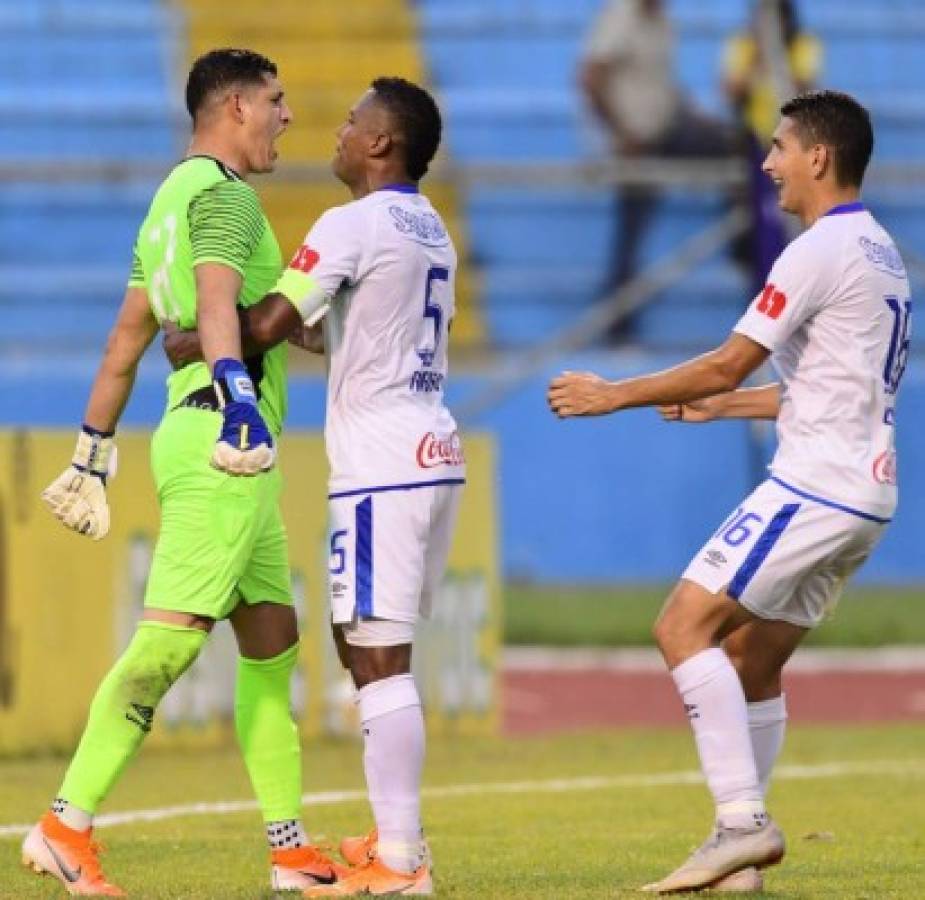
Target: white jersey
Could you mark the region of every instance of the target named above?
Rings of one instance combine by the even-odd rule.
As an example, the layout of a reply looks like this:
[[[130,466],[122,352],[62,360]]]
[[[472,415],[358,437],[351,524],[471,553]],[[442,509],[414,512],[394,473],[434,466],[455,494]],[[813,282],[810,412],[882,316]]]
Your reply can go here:
[[[337,495],[408,486],[462,482],[466,468],[455,422],[444,403],[447,373],[448,326],[454,314],[455,250],[444,224],[425,196],[406,184],[378,190],[359,200],[327,211],[316,221],[277,287],[307,316],[322,297],[330,305],[323,322],[328,368],[327,406],[325,435],[330,467],[330,492]]]
[[[788,246],[774,264],[767,285],[734,328],[772,351],[772,362],[781,379],[781,406],[777,422],[778,450],[769,468],[779,482],[871,516],[889,518],[896,506],[897,490],[894,436],[897,393],[907,358],[910,335],[910,289],[904,266],[892,239],[859,202],[834,208]]]

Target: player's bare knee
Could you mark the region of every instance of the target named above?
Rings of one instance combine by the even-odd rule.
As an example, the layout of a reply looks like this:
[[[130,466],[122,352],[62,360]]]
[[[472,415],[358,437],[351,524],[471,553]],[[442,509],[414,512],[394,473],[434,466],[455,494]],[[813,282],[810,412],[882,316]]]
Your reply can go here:
[[[348,649],[349,666],[357,689],[376,681],[410,672],[411,658],[411,648],[414,632],[414,623],[372,618],[374,619],[357,619],[342,626],[343,637]]]
[[[350,670],[357,688],[361,688],[370,683],[410,672],[411,652],[411,644],[393,646],[373,647],[349,645]]]
[[[229,618],[237,641],[240,654],[249,659],[270,659],[285,652],[298,642],[298,629],[294,608],[288,605],[270,602],[262,602],[249,605],[242,603],[237,606]]]
[[[723,594],[712,594],[701,586],[689,581],[682,581],[673,590],[653,628],[654,638],[668,665],[674,667],[693,655],[717,644],[727,630],[733,626],[738,610],[736,605]]]

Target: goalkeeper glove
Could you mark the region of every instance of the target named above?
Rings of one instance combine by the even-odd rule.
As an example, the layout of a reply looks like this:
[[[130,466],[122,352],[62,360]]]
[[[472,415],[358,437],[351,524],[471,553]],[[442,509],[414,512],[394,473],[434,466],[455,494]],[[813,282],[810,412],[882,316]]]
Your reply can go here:
[[[242,363],[233,359],[220,359],[214,364],[213,381],[223,417],[223,426],[210,461],[213,467],[229,474],[251,476],[270,470],[275,463],[276,453],[273,440],[257,408],[256,395],[252,381]]]
[[[110,526],[110,515],[105,489],[106,476],[114,476],[116,471],[116,450],[113,439],[113,433],[102,433],[83,424],[77,443],[71,465],[42,492],[42,498],[52,512],[66,527],[97,540],[106,536]]]

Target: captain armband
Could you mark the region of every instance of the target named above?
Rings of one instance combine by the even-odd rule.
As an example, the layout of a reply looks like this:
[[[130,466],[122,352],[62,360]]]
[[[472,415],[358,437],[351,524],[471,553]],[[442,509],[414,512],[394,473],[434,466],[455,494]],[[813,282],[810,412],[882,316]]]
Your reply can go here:
[[[273,291],[282,294],[295,306],[304,322],[309,327],[317,323],[329,309],[331,297],[316,281],[312,276],[293,268],[288,268],[282,273]]]

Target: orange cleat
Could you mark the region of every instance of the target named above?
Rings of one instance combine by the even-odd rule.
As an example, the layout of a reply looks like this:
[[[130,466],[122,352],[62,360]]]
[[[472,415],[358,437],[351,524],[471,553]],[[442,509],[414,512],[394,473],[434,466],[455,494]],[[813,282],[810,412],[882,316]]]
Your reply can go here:
[[[409,873],[397,872],[386,866],[378,857],[374,857],[343,878],[330,885],[318,885],[307,889],[302,896],[310,897],[372,895],[433,895],[433,884],[429,867],[425,862],[416,871]]]
[[[124,891],[107,881],[103,875],[99,857],[104,848],[91,840],[92,828],[82,831],[77,831],[66,826],[49,810],[26,836],[22,846],[22,864],[39,874],[48,874],[58,879],[70,895],[122,897],[126,896]]]
[[[340,854],[350,866],[360,866],[372,859],[375,855],[378,839],[378,830],[374,827],[370,832],[363,836],[344,837],[340,844]]]
[[[350,868],[331,859],[318,846],[306,845],[299,847],[271,850],[271,882],[273,890],[303,890],[312,886],[332,884],[351,872]]]
[[[362,836],[351,836],[343,838],[339,846],[340,854],[350,866],[361,866],[376,856],[378,845],[378,829],[374,827],[370,832]],[[432,858],[428,844],[422,835],[422,843],[423,861],[428,867],[432,867]]]

